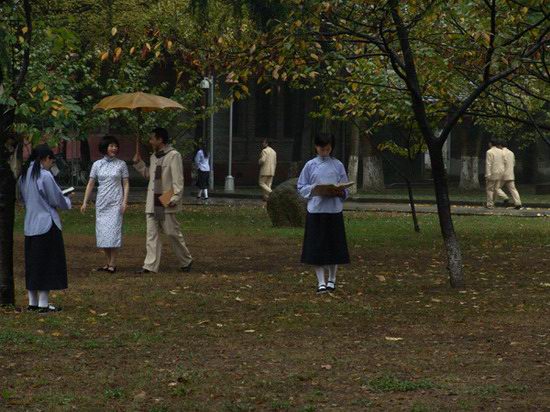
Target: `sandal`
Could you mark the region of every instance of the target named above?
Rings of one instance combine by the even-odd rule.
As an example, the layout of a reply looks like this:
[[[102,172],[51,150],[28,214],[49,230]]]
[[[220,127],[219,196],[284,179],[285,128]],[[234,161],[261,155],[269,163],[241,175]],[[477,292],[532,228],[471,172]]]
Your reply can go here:
[[[110,273],[112,274],[116,273],[116,270],[117,272],[116,266],[108,266],[106,270],[105,271]]]

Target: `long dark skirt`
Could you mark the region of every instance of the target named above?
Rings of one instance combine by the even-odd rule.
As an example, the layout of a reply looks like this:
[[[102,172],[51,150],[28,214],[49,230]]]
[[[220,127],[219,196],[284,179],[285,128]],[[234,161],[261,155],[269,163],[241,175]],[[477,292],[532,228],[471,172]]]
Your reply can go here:
[[[209,177],[210,172],[208,171],[200,171],[199,169],[198,173],[196,186],[200,189],[208,189]]]
[[[52,221],[52,228],[46,233],[41,235],[25,237],[25,254],[26,288],[29,290],[58,290],[68,288],[66,258],[62,233],[56,225]]]
[[[342,213],[307,213],[301,261],[303,263],[319,266],[350,263],[349,255],[346,238],[344,222]]]

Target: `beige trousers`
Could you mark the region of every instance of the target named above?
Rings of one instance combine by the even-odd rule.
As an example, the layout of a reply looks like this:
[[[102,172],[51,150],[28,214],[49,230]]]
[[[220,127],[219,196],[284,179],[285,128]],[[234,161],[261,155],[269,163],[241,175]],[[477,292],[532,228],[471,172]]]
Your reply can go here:
[[[273,180],[273,176],[263,175],[262,174],[259,178],[259,185],[262,190],[264,199],[267,199],[269,195],[272,191],[271,188]]]
[[[160,234],[161,230],[169,239],[181,267],[187,266],[192,262],[192,257],[186,245],[176,217],[176,213],[166,213],[163,221],[159,221],[155,219],[153,214],[147,213],[146,216],[147,229],[146,242],[146,257],[143,266],[143,268],[153,272],[158,272],[160,264],[162,245]]]
[[[500,181],[498,180],[486,180],[486,192],[487,200],[486,205],[489,209],[494,207],[494,200],[495,194],[497,190],[499,187]]]
[[[505,188],[510,194],[513,200],[514,206],[521,206],[521,199],[519,193],[516,188],[514,180],[509,180],[505,181],[500,181],[496,192],[498,196],[504,199],[509,199],[508,195],[501,189]]]

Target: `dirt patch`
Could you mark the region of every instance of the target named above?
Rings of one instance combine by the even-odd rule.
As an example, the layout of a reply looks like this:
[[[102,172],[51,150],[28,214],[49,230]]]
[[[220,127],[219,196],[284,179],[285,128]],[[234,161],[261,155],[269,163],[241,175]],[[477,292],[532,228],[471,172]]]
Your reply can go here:
[[[119,273],[114,276],[90,271],[103,263],[92,236],[65,235],[71,288],[52,297],[66,309],[55,316],[40,317],[32,313],[7,311],[1,314],[0,346],[0,406],[16,410],[222,410],[233,411],[256,410],[486,410],[543,410],[550,402],[549,390],[548,255],[544,246],[518,244],[512,249],[514,260],[505,259],[482,246],[467,256],[468,289],[460,293],[447,287],[443,260],[435,250],[394,250],[350,245],[353,264],[340,270],[337,293],[317,297],[311,269],[298,263],[302,239],[295,237],[188,232],[185,238],[194,257],[193,273],[178,273],[176,259],[166,244],[161,274],[140,276],[133,273],[142,263],[145,248],[143,236],[126,236],[119,260]],[[24,303],[21,236],[16,237],[18,302]]]

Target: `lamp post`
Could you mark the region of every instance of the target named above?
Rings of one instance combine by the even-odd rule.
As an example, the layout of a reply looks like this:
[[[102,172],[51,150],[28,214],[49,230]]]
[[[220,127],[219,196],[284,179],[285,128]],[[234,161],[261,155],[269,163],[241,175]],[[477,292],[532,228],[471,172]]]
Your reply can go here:
[[[199,85],[203,89],[209,89],[209,106],[211,110],[210,116],[209,127],[209,161],[210,165],[209,186],[210,190],[214,190],[214,124],[214,114],[213,110],[214,98],[214,85],[213,76],[203,78]]]
[[[234,178],[232,175],[232,151],[233,129],[233,118],[234,100],[232,95],[231,99],[229,113],[229,140],[228,145],[229,143],[228,152],[228,174],[225,179],[225,183],[224,190],[226,192],[231,192],[231,193],[235,191],[234,182]]]

